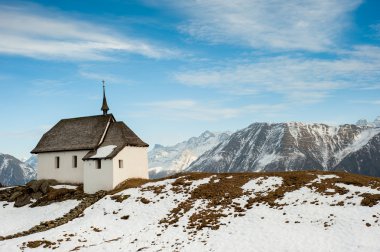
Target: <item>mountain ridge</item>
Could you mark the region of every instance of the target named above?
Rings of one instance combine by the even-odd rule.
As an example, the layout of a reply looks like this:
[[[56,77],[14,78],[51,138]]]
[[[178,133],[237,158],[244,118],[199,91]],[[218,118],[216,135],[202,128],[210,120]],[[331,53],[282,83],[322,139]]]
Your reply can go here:
[[[192,137],[186,140],[171,146],[165,146],[156,144],[152,150],[148,152],[149,174],[149,178],[160,178],[180,172],[184,170],[203,153],[226,139],[230,134],[230,132],[212,132],[206,129],[203,133],[196,137]]]
[[[23,162],[16,158],[8,154],[0,154],[0,183],[4,186],[22,185],[36,178],[36,169],[32,166],[27,163]]]
[[[364,158],[365,152],[360,152],[368,143],[372,139],[380,133],[380,128],[374,127],[363,127],[350,124],[346,124],[338,126],[331,126],[324,124],[308,124],[293,122],[288,123],[254,123],[243,129],[235,132],[225,141],[219,145],[209,150],[202,155],[187,168],[186,171],[217,172],[268,171],[309,170],[315,169],[322,170],[341,170],[361,173],[363,165],[372,165],[363,174],[367,175],[380,176],[380,164],[371,164],[370,158],[367,154],[365,163],[355,168],[346,168],[339,164],[344,161],[346,157],[353,153],[357,153],[356,159]],[[380,157],[380,154],[375,151],[380,149],[378,141],[372,141],[372,153]],[[351,160],[355,157],[351,155]]]

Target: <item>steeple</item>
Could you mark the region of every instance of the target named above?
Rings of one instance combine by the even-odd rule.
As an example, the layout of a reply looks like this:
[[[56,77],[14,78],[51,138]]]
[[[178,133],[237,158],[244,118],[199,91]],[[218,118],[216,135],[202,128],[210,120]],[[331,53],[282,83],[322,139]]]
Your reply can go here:
[[[107,115],[108,109],[109,111],[109,107],[108,107],[106,98],[105,93],[105,82],[104,80],[102,81],[103,85],[103,101],[101,109],[103,111],[103,115]]]

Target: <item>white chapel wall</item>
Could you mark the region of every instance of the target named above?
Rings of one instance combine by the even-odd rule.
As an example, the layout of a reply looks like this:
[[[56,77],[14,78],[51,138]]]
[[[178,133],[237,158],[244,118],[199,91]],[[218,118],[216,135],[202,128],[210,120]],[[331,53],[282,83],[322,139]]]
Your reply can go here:
[[[66,152],[59,152],[39,153],[38,156],[37,175],[37,179],[54,179],[60,182],[69,183],[83,183],[83,165],[84,163],[82,159],[87,153],[89,151],[68,151]],[[73,168],[73,156],[77,156],[77,168]],[[60,161],[60,164],[59,168],[56,168],[55,157],[59,157]]]
[[[113,189],[113,166],[112,168],[113,162],[109,159],[105,159],[107,160],[101,159],[101,168],[98,170],[96,160],[86,160],[84,163],[84,180],[83,184],[84,188],[84,192],[91,194],[101,190],[105,190],[107,191]]]
[[[113,187],[117,186],[121,182],[129,178],[144,178],[149,179],[148,168],[148,158],[147,154],[148,148],[146,147],[139,147],[125,146],[113,159]],[[123,168],[119,168],[119,160],[123,160]]]

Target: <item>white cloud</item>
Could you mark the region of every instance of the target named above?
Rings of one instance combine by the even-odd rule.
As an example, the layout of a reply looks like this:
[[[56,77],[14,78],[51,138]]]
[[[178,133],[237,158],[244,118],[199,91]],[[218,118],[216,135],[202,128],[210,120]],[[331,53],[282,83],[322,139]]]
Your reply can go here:
[[[374,35],[378,38],[380,38],[380,23],[376,24],[369,26],[375,31],[376,35]]]
[[[100,84],[103,79],[106,83],[107,84],[129,84],[133,83],[133,81],[111,74],[103,72],[94,72],[83,69],[80,69],[78,72],[79,75],[84,78],[88,79],[95,80]]]
[[[353,101],[352,102],[352,103],[363,104],[376,105],[380,105],[380,100],[355,100]]]
[[[380,72],[380,60],[379,47],[369,46],[359,46],[351,51],[345,51],[334,58],[321,58],[315,59],[304,57],[294,57],[288,56],[263,58],[246,63],[240,63],[232,62],[230,65],[218,68],[205,68],[180,72],[175,74],[174,77],[180,83],[191,86],[197,86],[207,88],[213,88],[233,94],[243,94],[247,95],[252,94],[269,92],[283,95],[291,101],[299,101],[309,103],[318,102],[329,96],[333,91],[347,88],[360,89],[367,89],[374,88],[379,86]]]
[[[40,6],[25,4],[24,6],[14,6],[0,5],[0,53],[26,56],[35,58],[48,59],[87,60],[101,60],[110,59],[110,54],[116,52],[124,52],[137,54],[152,58],[159,58],[172,56],[176,54],[174,51],[158,47],[142,40],[126,37],[104,26],[79,20],[50,9],[44,9]]]
[[[242,116],[251,115],[258,112],[263,113],[268,117],[274,116],[283,111],[287,108],[288,104],[258,104],[236,107],[230,107],[222,106],[217,102],[201,102],[193,100],[188,100],[173,100],[159,101],[141,104],[139,105],[145,108],[143,113],[139,112],[137,116],[152,116],[161,117],[168,120],[180,120],[187,119],[201,121],[222,121],[226,119],[237,118]]]
[[[220,0],[196,1],[192,0],[186,1],[166,0],[167,6],[173,7],[186,16],[188,20],[179,27],[182,31],[196,38],[214,43],[237,43],[254,48],[264,48],[286,50],[324,51],[334,47],[347,26],[351,23],[349,14],[361,4],[362,0],[285,0],[234,0],[230,1]]]

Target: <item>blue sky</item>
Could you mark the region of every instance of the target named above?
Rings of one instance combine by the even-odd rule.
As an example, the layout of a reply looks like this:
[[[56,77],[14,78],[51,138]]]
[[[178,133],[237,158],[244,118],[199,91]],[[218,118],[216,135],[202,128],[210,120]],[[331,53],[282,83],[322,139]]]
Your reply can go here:
[[[117,119],[125,122],[149,144],[171,144],[199,134],[205,130],[219,131],[240,129],[254,122],[283,122],[287,121],[320,122],[331,124],[353,123],[361,117],[372,121],[380,112],[380,0],[290,0],[180,1],[176,0],[106,1],[47,1],[0,1],[0,114],[0,152],[12,154],[19,158],[27,157],[43,133],[63,118],[100,114],[102,79],[107,82],[107,96],[110,109]]]

